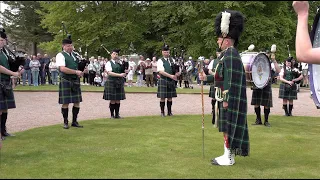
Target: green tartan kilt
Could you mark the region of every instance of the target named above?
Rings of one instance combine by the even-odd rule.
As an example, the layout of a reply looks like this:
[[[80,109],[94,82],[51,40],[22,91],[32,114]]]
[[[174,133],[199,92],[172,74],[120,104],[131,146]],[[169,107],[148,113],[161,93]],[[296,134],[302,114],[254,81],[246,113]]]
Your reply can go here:
[[[175,84],[174,80],[170,81],[168,81],[164,79],[160,78],[158,83],[157,98],[168,98],[177,97],[176,88],[175,89]]]
[[[283,83],[280,84],[279,93],[279,98],[283,99],[292,100],[297,100],[297,91],[298,90],[294,89],[295,90],[291,89],[289,91],[285,91],[285,84]]]
[[[9,109],[16,108],[14,96],[13,89],[12,89],[7,91],[7,95],[4,94],[3,89],[0,85],[0,110],[5,110]],[[1,83],[4,85],[9,85],[11,88],[12,86],[10,82],[12,80],[10,79],[6,80],[1,80]]]
[[[270,82],[267,86],[262,89],[253,89],[252,96],[251,106],[252,105],[259,105],[269,107],[273,107],[272,94],[271,84]]]
[[[115,80],[109,79],[107,79],[106,83],[105,81],[104,90],[103,99],[106,100],[122,100],[126,99],[124,88],[124,86],[119,87],[121,88],[116,88]]]
[[[71,81],[65,79],[60,77],[59,90],[59,104],[63,104],[76,103],[82,102],[81,88],[80,87],[73,90],[72,89],[72,85]],[[73,80],[77,82],[78,82],[80,86],[80,79],[78,78]]]
[[[227,117],[227,109],[223,108],[223,102],[218,102],[218,106],[220,114],[219,113],[218,126],[219,132],[228,132],[228,126],[227,128],[228,123],[227,120],[228,122]]]
[[[210,86],[209,97],[210,97],[214,99],[215,99],[215,90],[214,85],[212,85]]]

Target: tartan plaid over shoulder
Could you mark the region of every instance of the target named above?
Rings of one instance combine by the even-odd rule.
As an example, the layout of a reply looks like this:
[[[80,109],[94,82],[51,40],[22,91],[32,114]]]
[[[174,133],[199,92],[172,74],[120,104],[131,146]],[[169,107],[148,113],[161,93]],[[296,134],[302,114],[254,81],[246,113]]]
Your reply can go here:
[[[224,82],[223,84],[228,86],[228,89],[224,88],[224,90],[228,90],[228,96],[227,100],[228,104],[228,107],[225,112],[226,124],[226,132],[228,135],[228,141],[230,145],[230,151],[236,155],[244,156],[248,156],[250,149],[248,129],[247,122],[247,105],[246,82],[246,76],[243,64],[240,56],[238,52],[235,48],[231,47],[225,51],[223,59],[223,67],[224,75],[226,72],[229,78],[227,78],[228,82]],[[226,81],[226,79],[223,80]]]

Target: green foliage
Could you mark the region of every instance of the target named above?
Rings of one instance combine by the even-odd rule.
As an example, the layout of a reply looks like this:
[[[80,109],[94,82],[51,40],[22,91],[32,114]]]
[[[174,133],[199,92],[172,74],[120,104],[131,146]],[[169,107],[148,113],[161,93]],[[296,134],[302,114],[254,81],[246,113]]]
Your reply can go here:
[[[35,12],[41,9],[39,1],[4,1],[5,4],[9,5],[9,9],[6,9],[3,14],[4,20],[4,27],[11,38],[13,38],[19,44],[23,42],[31,42],[37,44],[41,42],[47,41],[51,41],[52,37],[50,33],[48,33],[46,28],[39,26],[40,22],[40,16]]]
[[[40,47],[51,53],[57,53],[61,47],[61,40],[67,36],[63,32],[63,28],[61,22],[63,21],[74,42],[75,48],[87,49],[89,56],[106,55],[105,50],[99,45],[104,44],[107,49],[120,48],[122,54],[130,54],[129,47],[132,42],[136,50],[136,53],[148,56],[156,55],[161,56],[160,48],[163,44],[161,36],[164,35],[165,41],[173,49],[172,55],[181,55],[182,49],[187,53],[183,55],[196,57],[203,55],[207,57],[215,55],[215,51],[218,46],[214,26],[215,17],[221,11],[225,9],[239,10],[245,17],[245,28],[240,40],[238,48],[240,52],[245,51],[251,43],[255,44],[255,51],[270,49],[272,44],[277,44],[277,60],[282,61],[288,57],[287,45],[289,45],[291,55],[295,56],[295,47],[296,15],[292,7],[292,1],[173,1],[42,1],[37,3],[37,8],[29,8],[28,11],[36,12],[40,18],[36,22],[56,37],[50,42],[41,41],[37,36],[32,37],[42,42]],[[310,1],[310,15],[309,22],[311,26],[316,10],[316,1]],[[19,19],[21,15],[13,16],[11,18]],[[6,2],[13,7],[18,3],[12,3]]]

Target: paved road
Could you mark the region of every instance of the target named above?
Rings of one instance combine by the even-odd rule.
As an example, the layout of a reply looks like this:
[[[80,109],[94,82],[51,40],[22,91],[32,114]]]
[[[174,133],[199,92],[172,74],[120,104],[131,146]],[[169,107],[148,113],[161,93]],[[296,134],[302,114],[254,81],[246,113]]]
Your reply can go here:
[[[15,96],[17,108],[9,110],[7,125],[8,132],[16,132],[38,127],[64,123],[61,113],[61,107],[58,103],[58,92],[15,92]],[[156,96],[156,94],[131,94],[127,93],[126,96],[127,100],[121,101],[120,115],[124,117],[135,116],[160,115],[160,109],[159,100]],[[110,112],[108,107],[109,101],[102,100],[102,92],[83,92],[83,101],[81,104],[79,116],[79,121],[110,117]],[[174,99],[172,108],[173,114],[201,114],[201,95],[185,94],[178,94],[178,97]],[[320,110],[317,110],[310,96],[309,90],[305,89],[301,89],[300,93],[298,93],[298,100],[294,101],[293,115],[298,116],[307,116],[320,117]],[[272,114],[283,115],[284,113],[282,107],[282,99],[278,99],[278,88],[273,88],[273,104],[274,106],[271,110],[271,114],[270,121],[272,121]],[[205,106],[205,114],[211,114],[211,99],[206,95],[204,96]],[[248,102],[248,114],[254,114],[253,106],[250,105],[252,91],[247,88]],[[71,111],[72,105],[69,106],[69,121],[71,121],[72,115]]]

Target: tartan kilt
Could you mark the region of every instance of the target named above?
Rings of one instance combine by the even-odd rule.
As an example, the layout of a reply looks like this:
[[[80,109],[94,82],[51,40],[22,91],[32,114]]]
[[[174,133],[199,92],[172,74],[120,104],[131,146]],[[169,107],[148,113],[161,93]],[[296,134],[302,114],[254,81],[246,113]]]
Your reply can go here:
[[[79,89],[76,91],[72,91],[71,88],[71,81],[65,79],[61,77],[60,76],[59,91],[59,104],[63,104],[76,103],[82,102],[81,88],[77,88]],[[75,80],[79,83],[80,83],[80,79],[78,78]]]
[[[267,107],[273,107],[272,94],[271,83],[269,82],[267,86],[262,89],[253,89],[252,96],[251,106],[252,105],[259,105]]]
[[[107,79],[106,83],[105,81],[104,90],[103,99],[106,100],[122,100],[126,99],[124,88],[124,86],[119,87],[121,88],[117,88],[116,89],[115,80],[109,79]]]
[[[177,97],[177,96],[174,80],[170,81],[168,81],[162,78],[160,78],[158,82],[157,98],[168,98]],[[169,87],[172,82],[174,83],[174,87],[172,84],[170,89],[170,87]]]
[[[227,109],[223,108],[223,102],[218,102],[219,115],[218,122],[218,128],[219,132],[226,132],[228,131],[228,127],[227,127],[229,123],[228,124],[227,115]]]
[[[279,93],[279,98],[283,99],[292,100],[297,100],[297,91],[296,89],[294,90],[291,89],[288,91],[283,90],[285,89],[285,84],[283,83],[280,84]]]
[[[209,97],[210,97],[214,99],[215,99],[215,89],[214,85],[212,85],[210,86]]]
[[[5,110],[9,109],[16,108],[14,96],[13,89],[9,90],[8,95],[9,96],[5,96],[3,90],[1,86],[0,87],[0,110]],[[10,82],[11,82],[11,79],[7,80],[1,80],[1,82],[3,85],[7,85],[12,86]]]

